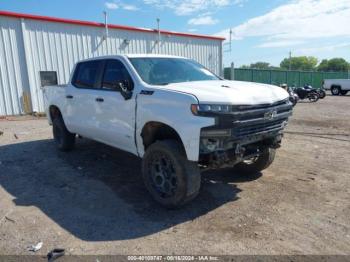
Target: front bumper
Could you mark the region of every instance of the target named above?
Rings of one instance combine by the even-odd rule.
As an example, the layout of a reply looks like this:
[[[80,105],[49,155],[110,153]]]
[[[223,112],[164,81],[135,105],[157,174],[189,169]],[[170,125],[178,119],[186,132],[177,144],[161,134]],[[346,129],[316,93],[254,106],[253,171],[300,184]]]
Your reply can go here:
[[[246,157],[257,153],[263,147],[278,147],[281,141],[283,130],[287,124],[289,116],[292,114],[292,105],[288,99],[276,103],[267,105],[245,106],[237,106],[234,111],[229,113],[215,116],[215,125],[201,129],[200,150],[200,162],[204,163],[208,163],[208,159],[217,159],[218,155],[223,156],[226,160],[241,161]]]

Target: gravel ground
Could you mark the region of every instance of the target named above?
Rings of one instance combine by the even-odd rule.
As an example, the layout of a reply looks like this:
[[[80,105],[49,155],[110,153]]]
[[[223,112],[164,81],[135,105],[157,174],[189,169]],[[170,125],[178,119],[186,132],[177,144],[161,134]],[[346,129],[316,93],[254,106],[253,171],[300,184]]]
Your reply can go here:
[[[79,139],[75,150],[69,153],[58,153],[52,140],[51,128],[44,119],[21,117],[0,120],[0,175],[0,254],[31,254],[26,247],[41,241],[45,244],[37,254],[44,255],[53,248],[65,248],[68,254],[261,254],[350,254],[350,97],[328,97],[316,103],[299,103],[287,129],[284,140],[273,165],[262,173],[253,177],[247,177],[228,169],[203,173],[203,187],[198,198],[180,210],[170,211],[161,208],[153,202],[142,184],[140,173],[140,160],[131,155],[101,144],[84,139]]]

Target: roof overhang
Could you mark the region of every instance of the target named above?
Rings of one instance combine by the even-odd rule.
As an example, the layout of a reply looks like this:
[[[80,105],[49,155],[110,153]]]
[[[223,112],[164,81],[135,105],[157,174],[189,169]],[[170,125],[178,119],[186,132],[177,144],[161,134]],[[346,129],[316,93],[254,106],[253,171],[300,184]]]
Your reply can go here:
[[[0,16],[5,16],[9,17],[29,19],[50,22],[62,23],[78,25],[86,26],[101,27],[105,27],[105,24],[101,23],[86,21],[77,20],[60,18],[44,16],[28,14],[26,14],[0,10]],[[178,32],[169,31],[165,30],[160,30],[160,33],[163,34],[179,36],[184,37],[188,37],[206,39],[224,41],[226,38],[215,36],[203,35]],[[150,29],[135,27],[120,25],[108,24],[108,28],[115,29],[133,31],[153,33],[158,33],[158,30],[154,29]]]

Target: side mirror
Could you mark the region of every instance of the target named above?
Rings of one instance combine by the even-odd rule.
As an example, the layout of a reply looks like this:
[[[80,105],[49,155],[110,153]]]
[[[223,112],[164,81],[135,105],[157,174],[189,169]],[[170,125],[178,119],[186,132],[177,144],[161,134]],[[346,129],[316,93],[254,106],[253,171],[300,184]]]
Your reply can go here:
[[[126,99],[124,100],[130,99],[132,95],[133,85],[130,81],[126,80],[122,80],[124,81],[118,83],[119,87],[121,91],[122,96]]]

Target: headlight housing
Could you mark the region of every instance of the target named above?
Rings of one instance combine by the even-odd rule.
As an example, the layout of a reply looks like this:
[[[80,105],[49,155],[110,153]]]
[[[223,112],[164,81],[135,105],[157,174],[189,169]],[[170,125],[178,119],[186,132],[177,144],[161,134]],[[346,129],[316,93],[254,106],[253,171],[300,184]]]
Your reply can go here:
[[[204,115],[214,113],[221,113],[223,114],[231,112],[231,105],[210,104],[209,104],[192,104],[191,106],[191,110],[194,115]]]

